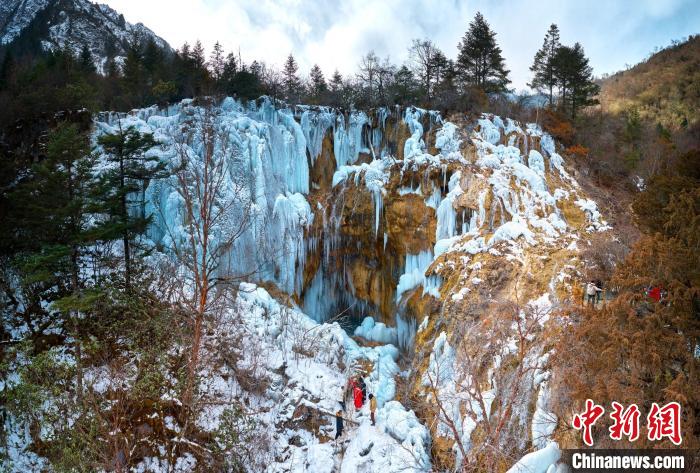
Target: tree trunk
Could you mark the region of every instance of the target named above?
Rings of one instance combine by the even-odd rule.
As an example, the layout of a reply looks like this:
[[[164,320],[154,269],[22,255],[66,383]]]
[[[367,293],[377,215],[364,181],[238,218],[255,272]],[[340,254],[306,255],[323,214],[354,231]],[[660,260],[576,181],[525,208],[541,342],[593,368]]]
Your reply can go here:
[[[123,236],[122,234],[125,266],[125,289],[129,292],[131,285],[131,269],[130,246],[128,227],[127,225],[128,219],[127,196],[125,192],[125,181],[124,160],[123,155],[120,159],[120,187],[121,191],[120,202],[121,209],[120,209],[123,228]]]
[[[184,397],[184,403],[189,406],[192,401],[194,390],[194,385],[196,380],[197,366],[199,362],[199,354],[201,347],[201,341],[203,321],[205,313],[209,290],[207,278],[203,277],[202,288],[200,292],[198,309],[195,318],[193,337],[192,348],[189,362],[186,389]]]
[[[74,354],[76,362],[76,393],[78,401],[82,403],[83,384],[82,361],[82,354],[79,334],[78,313],[74,309],[69,312],[71,329],[74,340]],[[71,250],[71,280],[72,292],[75,296],[79,291],[78,261],[78,249],[74,245]]]

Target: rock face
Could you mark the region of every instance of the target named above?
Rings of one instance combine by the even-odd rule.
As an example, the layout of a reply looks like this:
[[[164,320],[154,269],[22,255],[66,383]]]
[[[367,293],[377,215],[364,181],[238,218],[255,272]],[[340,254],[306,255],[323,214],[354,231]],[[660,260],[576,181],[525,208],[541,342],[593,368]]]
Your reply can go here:
[[[22,35],[32,35],[35,40],[39,41],[44,50],[68,49],[78,55],[85,46],[90,50],[98,71],[103,71],[108,59],[114,59],[119,65],[124,59],[129,43],[135,39],[143,41],[151,40],[160,48],[170,53],[171,49],[167,42],[140,23],[136,25],[126,22],[123,16],[106,5],[93,3],[87,0],[5,0],[0,5],[0,44],[8,44]]]
[[[396,345],[413,360],[407,367],[408,395],[419,403],[444,394],[459,430],[458,434],[445,429],[445,420],[429,410],[416,412],[420,420],[431,421],[435,457],[459,461],[455,444],[469,445],[490,414],[496,415],[513,373],[494,379],[501,366],[513,368],[510,340],[498,357],[490,357],[477,374],[461,372],[464,364],[458,355],[465,325],[487,318],[489,304],[512,302],[541,317],[523,352],[529,361],[547,358],[544,340],[549,314],[559,299],[570,297],[577,275],[578,246],[592,233],[608,229],[592,201],[588,200],[566,168],[552,138],[539,127],[485,114],[475,123],[465,123],[459,116],[450,123],[435,113],[415,108],[344,112],[324,107],[286,107],[265,99],[244,105],[230,98],[206,111],[190,100],[166,109],[148,108],[125,115],[106,114],[96,118],[96,134],[112,132],[118,123],[152,133],[161,144],[149,152],[176,166],[183,145],[190,156],[200,156],[202,146],[182,139],[207,116],[216,134],[225,138],[230,185],[243,208],[253,208],[252,223],[228,249],[220,270],[228,275],[249,274],[251,279],[273,285],[290,295],[300,309],[317,323],[339,320],[349,334],[369,345],[379,343]],[[524,393],[508,410],[508,433],[517,439],[509,454],[514,456],[532,446],[545,446],[554,430],[530,427],[530,419],[547,417],[548,390],[544,365],[517,379],[518,391]],[[144,192],[143,208],[155,218],[148,237],[165,248],[184,235],[179,201],[173,183],[167,180],[152,182]],[[491,388],[485,392],[491,411],[469,414],[469,392],[462,392],[459,381],[466,379]],[[426,382],[436,376],[443,380],[435,387]],[[395,388],[381,400],[389,402],[395,395]],[[472,346],[485,346],[479,338]]]

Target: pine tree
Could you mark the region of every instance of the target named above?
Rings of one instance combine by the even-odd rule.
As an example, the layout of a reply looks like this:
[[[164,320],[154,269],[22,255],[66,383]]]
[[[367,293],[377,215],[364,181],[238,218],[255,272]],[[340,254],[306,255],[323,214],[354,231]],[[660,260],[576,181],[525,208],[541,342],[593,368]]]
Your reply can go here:
[[[318,101],[327,92],[328,88],[326,83],[325,78],[321,69],[316,63],[312,68],[310,72],[311,89],[310,91],[313,98]]]
[[[87,73],[91,73],[96,71],[92,55],[87,45],[83,45],[80,55],[79,59],[81,68]]]
[[[133,255],[132,242],[136,236],[144,233],[151,219],[151,215],[144,215],[141,209],[134,207],[134,202],[142,202],[142,193],[151,179],[165,177],[165,164],[158,157],[150,156],[146,153],[157,144],[151,134],[142,134],[133,127],[123,130],[120,123],[118,133],[99,136],[98,143],[103,149],[108,161],[115,165],[103,175],[98,197],[102,204],[101,210],[108,214],[110,218],[101,224],[96,232],[104,240],[122,239],[123,248],[125,289],[130,290],[133,272]]]
[[[505,69],[504,60],[495,39],[497,33],[493,32],[481,13],[477,12],[467,31],[459,44],[459,52],[456,67],[464,85],[479,87],[487,92],[501,92],[506,90],[506,85],[511,82],[508,78],[509,71]]]
[[[217,41],[214,46],[212,52],[209,62],[209,66],[212,76],[215,81],[220,81],[224,73],[224,69],[226,65],[223,48],[219,42]]]
[[[393,97],[395,102],[402,105],[409,104],[416,99],[416,87],[417,85],[412,71],[406,66],[404,65],[398,69],[394,76],[392,91],[393,91]]]
[[[552,24],[545,36],[544,41],[542,46],[535,55],[533,65],[529,68],[534,74],[532,81],[528,86],[538,90],[543,88],[549,90],[549,106],[553,106],[553,90],[557,82],[554,72],[554,62],[557,52],[561,45],[559,39],[559,30],[556,24]]]
[[[148,85],[154,84],[165,76],[164,69],[166,68],[165,61],[165,56],[163,51],[151,37],[146,42],[143,48],[143,67],[148,77]]]
[[[13,202],[16,238],[26,238],[26,249],[18,258],[23,287],[31,286],[41,293],[40,300],[51,303],[53,309],[66,318],[64,325],[72,334],[77,370],[76,388],[79,399],[82,394],[81,346],[78,330],[79,319],[78,313],[89,309],[95,290],[86,288],[87,278],[83,270],[84,258],[89,248],[96,243],[88,217],[92,207],[91,197],[94,191],[94,156],[90,154],[87,137],[73,124],[60,124],[49,136],[45,159],[33,166],[30,173],[16,188],[9,198]]]
[[[205,90],[208,78],[208,72],[206,66],[205,51],[201,41],[197,40],[193,48],[189,57],[192,70],[191,71],[192,77],[193,95],[197,96],[202,94]]]
[[[298,67],[296,60],[291,53],[290,53],[284,65],[283,76],[284,87],[287,100],[294,101],[297,97],[300,87],[300,81],[297,75]]]
[[[577,43],[572,47],[562,46],[558,49],[553,61],[554,76],[561,93],[562,104],[564,108],[570,108],[571,117],[575,119],[578,108],[599,103],[593,98],[598,94],[600,87],[593,82],[592,71],[581,45]]]
[[[331,105],[338,106],[342,105],[343,84],[343,80],[342,76],[336,68],[333,74],[330,81],[329,85]]]
[[[129,105],[133,107],[143,102],[144,95],[143,93],[144,77],[143,60],[140,45],[136,43],[131,43],[128,48],[123,67],[123,79],[128,96],[127,100]]]
[[[189,56],[193,62],[195,67],[199,69],[200,68],[204,68],[206,64],[204,48],[200,40],[197,40]]]
[[[433,74],[433,78],[435,85],[440,84],[448,74],[448,70],[450,67],[450,62],[444,54],[438,49],[432,58],[431,62],[431,66]]]

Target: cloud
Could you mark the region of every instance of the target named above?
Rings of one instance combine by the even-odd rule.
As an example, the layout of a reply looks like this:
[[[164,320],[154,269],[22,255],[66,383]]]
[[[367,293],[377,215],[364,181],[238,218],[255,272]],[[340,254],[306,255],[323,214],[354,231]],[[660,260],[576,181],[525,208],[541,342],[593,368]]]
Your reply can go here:
[[[380,57],[390,56],[396,64],[406,60],[408,46],[413,38],[430,38],[450,57],[456,57],[458,44],[475,12],[481,11],[495,30],[515,87],[524,88],[529,78],[529,66],[550,23],[559,24],[563,43],[581,42],[590,58],[596,74],[613,72],[642,59],[656,46],[666,45],[672,39],[694,34],[700,21],[700,6],[693,0],[622,0],[618,1],[504,0],[344,0],[110,0],[105,0],[111,7],[123,13],[128,21],[143,23],[176,47],[200,39],[209,50],[218,39],[227,51],[239,51],[246,62],[257,58],[279,67],[292,51],[304,72],[317,62],[329,76],[336,68],[344,74],[353,73],[362,55],[373,49]]]

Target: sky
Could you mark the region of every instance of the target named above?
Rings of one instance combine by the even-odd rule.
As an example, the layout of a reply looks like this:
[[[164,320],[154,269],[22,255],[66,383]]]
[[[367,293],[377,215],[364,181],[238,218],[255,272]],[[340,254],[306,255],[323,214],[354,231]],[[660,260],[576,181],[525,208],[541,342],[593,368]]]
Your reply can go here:
[[[657,47],[666,46],[673,40],[700,33],[700,2],[695,0],[473,0],[119,0],[96,0],[122,12],[129,23],[142,22],[174,47],[200,39],[208,51],[218,40],[226,51],[239,51],[244,61],[263,60],[271,65],[280,66],[289,53],[293,53],[300,66],[300,72],[305,75],[313,64],[319,64],[328,78],[336,68],[344,75],[354,73],[362,55],[372,50],[382,58],[388,55],[394,63],[400,64],[407,60],[407,49],[413,38],[430,38],[450,58],[456,58],[458,44],[476,11],[481,11],[497,35],[514,88],[522,91],[530,79],[529,67],[549,25],[554,22],[559,26],[562,44],[582,43],[596,76],[615,72],[642,60]]]

